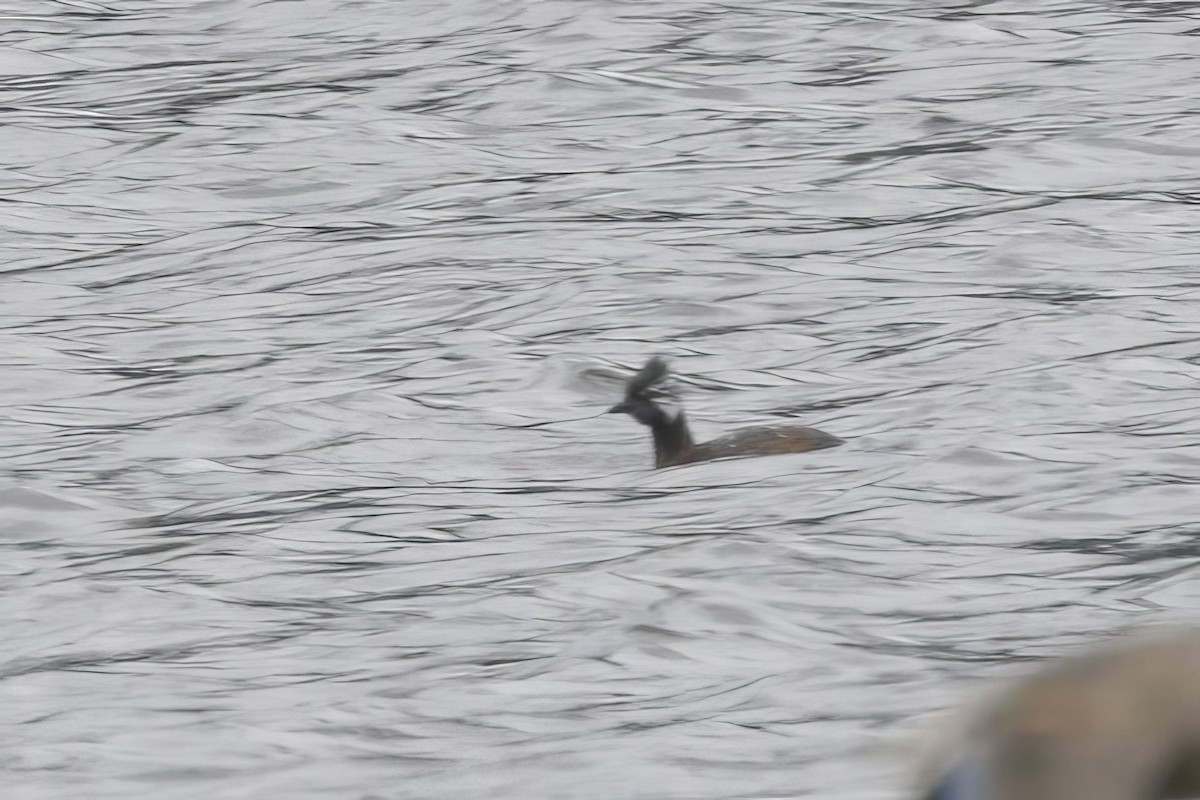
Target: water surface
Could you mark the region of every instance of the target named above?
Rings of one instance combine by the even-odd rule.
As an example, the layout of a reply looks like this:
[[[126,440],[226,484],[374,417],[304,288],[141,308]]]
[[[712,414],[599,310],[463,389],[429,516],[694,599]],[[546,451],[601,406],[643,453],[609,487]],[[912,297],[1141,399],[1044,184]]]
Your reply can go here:
[[[1200,325],[1196,240],[1197,9],[1192,3],[834,2],[486,2],[61,1],[7,5],[0,63],[5,145],[1,449],[6,655],[0,663],[0,766],[11,797],[41,798],[605,798],[898,798],[904,786],[904,758],[883,756],[915,717],[958,703],[974,684],[1136,623],[1187,617],[1197,605]],[[648,437],[628,419],[603,415],[630,370],[656,352],[673,359],[699,436],[770,421],[811,424],[848,441],[821,453],[651,470]]]

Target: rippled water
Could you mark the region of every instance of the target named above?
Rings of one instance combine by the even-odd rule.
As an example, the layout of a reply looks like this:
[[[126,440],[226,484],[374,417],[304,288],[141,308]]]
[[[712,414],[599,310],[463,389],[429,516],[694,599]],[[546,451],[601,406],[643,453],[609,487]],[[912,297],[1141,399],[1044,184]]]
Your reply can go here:
[[[822,2],[489,2],[67,0],[6,4],[0,66],[4,126],[3,465],[4,548],[1,767],[9,798],[896,798],[905,766],[878,754],[913,718],[957,702],[972,682],[1141,621],[1185,617],[1198,606],[1200,268],[1196,249],[1200,6],[1181,2]],[[624,417],[604,416],[626,373],[654,352],[672,357],[700,434],[793,417],[849,440],[834,451],[652,471],[646,432]]]

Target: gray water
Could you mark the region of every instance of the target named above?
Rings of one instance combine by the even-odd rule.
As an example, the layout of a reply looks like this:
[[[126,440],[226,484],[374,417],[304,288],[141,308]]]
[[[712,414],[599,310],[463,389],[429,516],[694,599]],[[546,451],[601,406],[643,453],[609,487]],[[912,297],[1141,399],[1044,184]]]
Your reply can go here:
[[[3,542],[0,776],[7,798],[381,800],[393,798],[894,798],[906,789],[905,741],[913,721],[962,701],[977,685],[1133,624],[1195,618],[1200,527],[1200,247],[1197,243],[1200,3],[1126,2],[638,2],[34,0],[4,4],[0,62],[4,258],[0,441]],[[627,374],[655,352],[672,358],[699,436],[770,421],[809,424],[848,440],[833,451],[653,471],[645,429],[605,412]]]

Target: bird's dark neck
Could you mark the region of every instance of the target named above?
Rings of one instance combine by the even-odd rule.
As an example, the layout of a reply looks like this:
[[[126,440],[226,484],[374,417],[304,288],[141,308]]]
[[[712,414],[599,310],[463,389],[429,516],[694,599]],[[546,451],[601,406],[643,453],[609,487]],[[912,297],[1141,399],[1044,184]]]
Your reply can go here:
[[[664,416],[651,425],[655,449],[655,463],[656,467],[670,466],[695,446],[684,414],[681,412],[673,417]]]

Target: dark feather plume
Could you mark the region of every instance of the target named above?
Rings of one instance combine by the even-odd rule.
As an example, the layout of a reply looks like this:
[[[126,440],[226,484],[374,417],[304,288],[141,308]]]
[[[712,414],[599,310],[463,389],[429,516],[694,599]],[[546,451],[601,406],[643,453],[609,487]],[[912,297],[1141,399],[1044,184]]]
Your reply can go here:
[[[669,377],[669,370],[666,360],[659,356],[655,356],[648,360],[641,370],[629,380],[626,390],[626,397],[631,398],[646,394],[651,388],[658,388]]]

